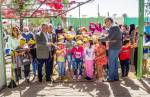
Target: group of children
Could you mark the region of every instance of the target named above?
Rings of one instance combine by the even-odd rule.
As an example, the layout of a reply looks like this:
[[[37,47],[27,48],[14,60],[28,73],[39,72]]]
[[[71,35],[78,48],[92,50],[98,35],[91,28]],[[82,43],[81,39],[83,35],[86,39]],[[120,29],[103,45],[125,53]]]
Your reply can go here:
[[[73,70],[73,79],[76,80],[76,79],[81,80],[82,78],[83,72],[83,68],[85,69],[85,73],[86,75],[85,79],[90,80],[94,79],[93,78],[93,75],[96,68],[96,70],[97,76],[99,81],[103,81],[105,79],[104,76],[104,66],[107,65],[107,59],[106,48],[106,44],[101,42],[97,40],[98,41],[93,41],[92,37],[88,36],[83,37],[82,35],[77,35],[74,39],[74,36],[72,35],[68,35],[64,36],[66,40],[64,43],[64,38],[60,38],[57,40],[61,41],[57,43],[56,58],[56,60],[55,60],[58,66],[59,74],[59,75],[61,79],[65,76],[65,67],[67,66],[69,71],[72,70]]]
[[[73,70],[73,78],[74,80],[78,79],[78,80],[82,79],[83,72],[83,68],[84,68],[86,77],[84,78],[87,80],[92,80],[94,77],[95,74],[99,82],[105,81],[107,72],[106,71],[108,66],[108,60],[107,56],[108,54],[107,52],[109,49],[106,42],[101,42],[99,38],[98,40],[99,37],[95,38],[94,40],[92,36],[86,36],[78,35],[74,38],[73,36],[69,35],[68,36],[64,36],[66,40],[64,42],[64,38],[59,38],[58,46],[56,52],[56,62],[58,66],[59,70],[58,68],[59,75],[61,79],[65,76],[65,72],[66,66],[68,66],[68,70]],[[129,72],[130,64],[130,52],[131,48],[134,48],[138,45],[134,44],[130,45],[130,41],[129,39],[125,39],[123,42],[123,45],[120,52],[119,57],[121,68],[122,73],[122,77],[127,77]],[[95,39],[96,41],[94,41]]]

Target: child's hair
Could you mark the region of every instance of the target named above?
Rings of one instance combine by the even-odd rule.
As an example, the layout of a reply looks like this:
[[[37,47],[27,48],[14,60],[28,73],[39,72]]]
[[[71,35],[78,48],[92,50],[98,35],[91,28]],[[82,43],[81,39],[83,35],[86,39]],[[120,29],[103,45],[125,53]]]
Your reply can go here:
[[[125,45],[129,43],[131,41],[127,39],[128,40],[124,40],[123,43],[123,45]]]
[[[99,38],[98,41],[99,42],[103,45],[106,46],[106,42],[102,42]]]
[[[101,42],[102,45],[106,46],[106,42]]]
[[[26,42],[27,41],[23,38],[21,38],[20,41],[20,45],[24,45]]]
[[[89,40],[90,46],[89,48],[91,48],[93,44],[93,40]]]

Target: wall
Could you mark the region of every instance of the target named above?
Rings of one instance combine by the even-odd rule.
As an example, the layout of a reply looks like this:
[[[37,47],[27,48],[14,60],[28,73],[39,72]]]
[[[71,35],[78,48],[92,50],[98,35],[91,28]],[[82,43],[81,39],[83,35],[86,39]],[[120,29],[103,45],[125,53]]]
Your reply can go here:
[[[4,62],[3,56],[4,52],[2,51],[4,51],[3,46],[4,41],[3,43],[3,39],[2,26],[0,21],[0,23],[0,90],[5,84],[5,75],[4,71],[5,73],[4,68],[4,64],[3,60]],[[1,18],[0,20],[1,21]]]
[[[3,66],[1,61],[0,64],[0,91],[2,89],[5,84],[5,79],[4,68],[4,64]]]

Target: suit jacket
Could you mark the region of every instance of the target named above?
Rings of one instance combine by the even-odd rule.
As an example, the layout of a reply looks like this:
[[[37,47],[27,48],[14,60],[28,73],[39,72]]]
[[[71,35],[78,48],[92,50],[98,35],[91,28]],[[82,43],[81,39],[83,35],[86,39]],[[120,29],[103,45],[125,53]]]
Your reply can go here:
[[[50,57],[50,49],[49,49],[49,46],[47,44],[50,41],[49,37],[47,36],[48,37],[48,41],[47,40],[46,38],[42,32],[39,32],[36,34],[37,49],[36,49],[36,54],[38,59],[48,59]],[[48,34],[47,35],[48,35]]]

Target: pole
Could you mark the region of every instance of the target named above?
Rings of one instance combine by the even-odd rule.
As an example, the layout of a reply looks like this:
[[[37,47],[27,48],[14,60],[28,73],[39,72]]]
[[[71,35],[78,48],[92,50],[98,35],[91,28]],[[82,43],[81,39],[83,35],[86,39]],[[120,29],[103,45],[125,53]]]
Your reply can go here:
[[[81,28],[81,16],[80,13],[81,15],[80,10],[80,6],[79,7],[79,25]],[[78,4],[80,5],[80,3]]]
[[[100,16],[100,12],[99,3],[98,6],[98,19]]]
[[[6,70],[5,65],[4,62],[5,64],[4,59],[4,41],[2,27],[2,12],[1,8],[2,6],[2,2],[0,2],[0,65],[2,65],[4,72],[3,70],[4,78],[4,83],[6,86]],[[2,72],[1,71],[1,73],[2,73]]]
[[[137,64],[138,62],[137,67],[137,77],[139,80],[142,76],[142,67],[143,53],[143,39],[144,25],[144,0],[139,0],[139,23],[138,21],[139,25],[138,23],[139,27],[138,25],[139,29],[138,30],[139,34],[138,49],[138,57]]]

